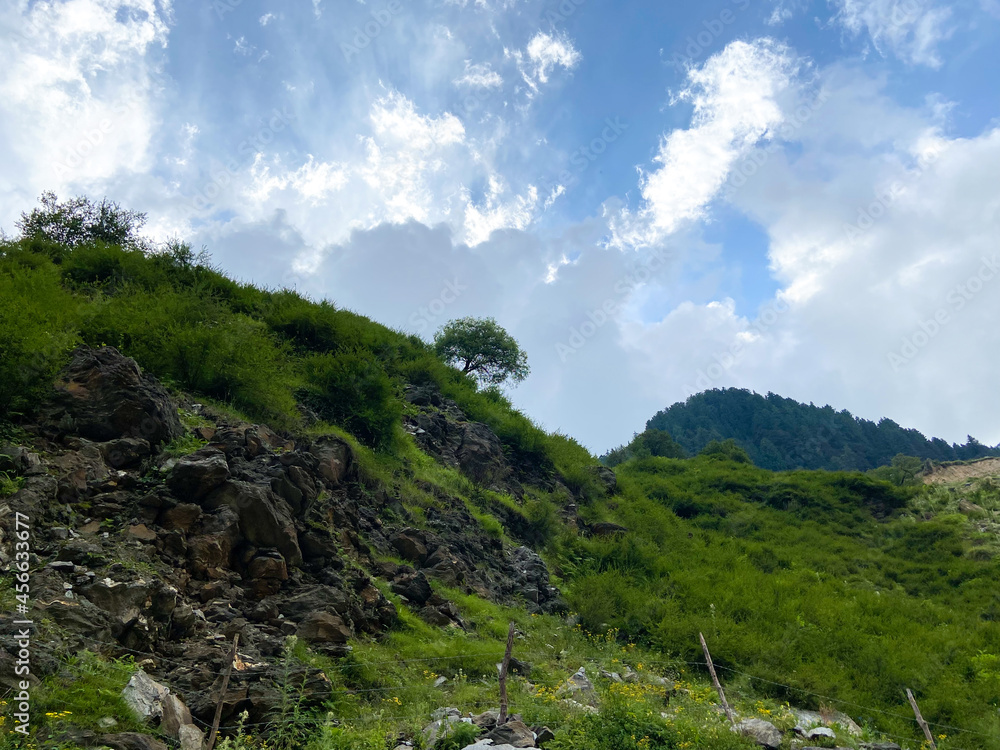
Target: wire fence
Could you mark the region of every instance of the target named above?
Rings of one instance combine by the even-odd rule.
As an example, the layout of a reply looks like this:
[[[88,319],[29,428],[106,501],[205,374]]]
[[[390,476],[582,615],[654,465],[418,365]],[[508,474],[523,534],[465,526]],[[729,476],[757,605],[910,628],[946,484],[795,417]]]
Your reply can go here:
[[[717,670],[755,682],[785,689],[800,695],[815,698],[829,705],[842,706],[909,722],[916,722],[913,716],[841,699],[807,690],[803,688],[760,677],[744,669],[716,664]],[[387,660],[364,660],[352,659],[344,664],[326,665],[323,670],[337,669],[345,671],[362,667],[397,666],[416,663],[434,663],[481,659],[500,660],[503,656],[502,652],[477,651],[440,656],[398,658]],[[413,690],[432,690],[438,688],[434,684],[421,682],[369,688],[353,688],[331,685],[331,696],[374,695],[382,693],[398,693]],[[115,641],[108,641],[82,636],[75,637],[93,646],[102,646],[115,651],[148,658],[162,664],[170,664],[186,668],[191,666],[190,661],[181,661],[150,652],[128,648]],[[218,728],[224,732],[265,727],[275,728],[284,724],[301,723],[301,718],[278,719],[259,722],[223,725]],[[410,721],[419,718],[412,715],[392,716],[379,714],[368,717],[343,718],[343,723],[350,725]],[[658,660],[642,659],[641,664],[670,668],[692,667],[705,670],[705,662],[676,659]],[[957,733],[971,737],[993,738],[993,735],[944,723],[927,721],[927,725],[943,732]],[[56,659],[64,658],[65,653],[35,642],[32,646]],[[894,735],[879,731],[883,737],[904,742],[912,742],[913,738]],[[726,691],[752,701],[755,696],[731,687]],[[225,664],[220,670],[208,670],[208,675],[221,676],[227,668]],[[195,722],[208,730],[209,724],[193,716]],[[949,750],[977,750],[974,748],[964,748],[949,744]],[[227,650],[219,654],[222,661],[229,655]],[[252,667],[257,665],[247,657],[245,661]],[[516,709],[519,701],[515,700],[511,702]],[[237,658],[244,659],[237,652]]]

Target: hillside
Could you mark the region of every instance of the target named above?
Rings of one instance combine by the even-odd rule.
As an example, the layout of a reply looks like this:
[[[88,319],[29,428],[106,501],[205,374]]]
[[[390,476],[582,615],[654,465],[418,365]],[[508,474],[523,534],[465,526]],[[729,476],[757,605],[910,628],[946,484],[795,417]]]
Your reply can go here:
[[[912,689],[943,750],[1000,750],[1000,486],[989,476],[942,486],[898,487],[857,472],[768,471],[731,446],[687,459],[637,454],[610,470],[568,436],[544,433],[503,396],[439,360],[430,345],[330,304],[232,281],[182,244],[153,248],[126,231],[113,237],[56,232],[43,227],[0,245],[0,559],[28,581],[6,576],[0,584],[0,691],[6,691],[0,748],[198,748],[219,709],[226,750],[390,750],[407,747],[464,750],[478,738],[546,750],[743,750],[816,746],[872,750],[922,747],[904,690]],[[30,738],[17,732],[15,609],[23,603],[33,621]],[[508,697],[517,720],[497,727],[497,669],[512,621],[516,627]],[[706,637],[741,731],[732,731],[708,678],[698,633]],[[127,683],[146,687],[147,720],[122,697]]]
[[[976,459],[1000,454],[1000,447],[984,446],[970,436],[965,445],[950,444],[938,438],[929,439],[915,429],[904,429],[890,419],[882,419],[876,423],[853,416],[849,411],[804,404],[769,392],[765,397],[741,388],[707,390],[660,411],[648,421],[647,428],[666,431],[690,454],[696,454],[712,441],[734,440],[748,453],[755,464],[771,470],[814,469],[864,471],[887,465],[899,454],[940,462]]]

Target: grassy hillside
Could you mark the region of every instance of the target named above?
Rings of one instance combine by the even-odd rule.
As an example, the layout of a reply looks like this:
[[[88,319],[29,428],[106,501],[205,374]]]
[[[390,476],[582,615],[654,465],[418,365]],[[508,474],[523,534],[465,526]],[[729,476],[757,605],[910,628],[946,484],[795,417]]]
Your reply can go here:
[[[928,439],[917,430],[903,428],[891,420],[883,419],[876,423],[855,417],[849,411],[804,404],[770,393],[765,396],[742,389],[730,388],[705,391],[659,412],[647,422],[647,428],[666,431],[690,454],[698,453],[711,442],[733,439],[748,453],[755,464],[771,470],[814,469],[866,471],[889,464],[897,454],[939,461],[969,460],[992,455],[1000,455],[1000,447],[984,446],[970,436],[965,445],[950,444],[938,438]]]
[[[8,433],[27,422],[74,345],[113,345],[172,387],[292,433],[345,434],[355,447],[366,487],[398,498],[414,519],[428,516],[446,496],[462,499],[479,524],[501,538],[528,536],[549,564],[578,622],[501,608],[460,592],[447,592],[474,627],[462,634],[429,626],[406,612],[387,639],[357,643],[352,661],[331,663],[294,645],[293,658],[323,664],[337,689],[324,714],[284,721],[310,727],[310,738],[290,738],[284,747],[383,748],[388,734],[413,728],[437,705],[493,706],[493,664],[511,616],[524,633],[523,648],[538,671],[515,689],[515,708],[563,731],[553,748],[749,748],[724,729],[704,680],[697,634],[704,631],[734,699],[746,713],[778,718],[784,704],[843,710],[864,725],[911,741],[918,736],[902,691],[912,687],[941,741],[940,747],[1000,750],[1000,567],[996,521],[1000,516],[1000,489],[989,479],[968,488],[900,488],[857,473],[802,471],[776,473],[756,467],[738,450],[686,459],[636,456],[617,465],[618,492],[608,496],[597,476],[596,459],[569,437],[544,433],[496,390],[479,390],[474,381],[438,360],[428,344],[325,302],[315,303],[289,290],[265,290],[232,281],[181,244],[161,251],[89,241],[68,244],[36,236],[0,243],[0,416]],[[406,384],[433,384],[474,420],[484,422],[500,437],[509,460],[532,474],[556,478],[555,490],[527,486],[523,499],[482,488],[423,454],[400,425]],[[670,703],[653,680],[622,688],[603,681],[603,718],[566,714],[547,696],[584,661],[609,670],[625,667],[672,680]],[[116,665],[84,664],[72,668],[96,681],[122,677]],[[434,669],[401,660],[480,652],[488,657],[464,657]],[[68,687],[50,683],[47,699],[53,712],[66,710]],[[975,513],[957,513],[961,494],[974,493]],[[609,521],[626,528],[609,535],[584,532]],[[393,662],[392,668],[372,669],[365,662]],[[450,678],[444,687],[433,685],[440,673]]]

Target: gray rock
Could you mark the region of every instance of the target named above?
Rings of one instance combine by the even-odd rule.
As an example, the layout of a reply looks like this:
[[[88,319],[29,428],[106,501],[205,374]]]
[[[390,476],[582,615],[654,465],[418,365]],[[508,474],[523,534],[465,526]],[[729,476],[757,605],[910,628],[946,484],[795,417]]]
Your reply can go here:
[[[771,723],[760,719],[750,718],[741,721],[731,727],[733,732],[750,738],[768,750],[778,750],[782,740],[782,733]]]
[[[181,750],[203,750],[204,744],[204,733],[196,726],[192,724],[187,724],[179,727],[178,737],[180,744]]]
[[[862,728],[847,715],[841,712],[834,712],[826,717],[818,712],[792,707],[790,710],[796,720],[798,726],[805,729],[816,726],[823,726],[838,725],[854,737],[859,737],[862,733]]]
[[[835,739],[836,736],[833,730],[826,727],[817,727],[807,731],[804,737],[808,740],[814,740],[820,738],[826,738]]]
[[[585,668],[582,666],[577,672],[572,675],[560,689],[560,693],[571,697],[574,701],[586,704],[592,706],[596,704],[596,692],[593,684],[587,675]]]
[[[122,692],[122,698],[140,719],[149,720],[161,717],[163,713],[163,703],[169,692],[166,687],[156,682],[140,669],[131,678]]]
[[[533,732],[523,722],[515,720],[511,720],[491,731],[484,739],[492,740],[496,745],[506,744],[516,748],[524,748],[533,747],[535,737]]]
[[[884,743],[861,743],[859,747],[863,750],[903,750],[898,744],[890,742]]]

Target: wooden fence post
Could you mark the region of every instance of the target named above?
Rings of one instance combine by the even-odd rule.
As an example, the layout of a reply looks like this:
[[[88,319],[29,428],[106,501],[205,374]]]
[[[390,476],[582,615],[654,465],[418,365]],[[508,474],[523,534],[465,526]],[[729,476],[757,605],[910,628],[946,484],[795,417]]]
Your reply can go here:
[[[932,750],[936,750],[936,744],[934,740],[933,735],[928,725],[922,716],[917,703],[910,689],[906,688],[906,694],[914,713],[918,724],[921,728]]]
[[[224,673],[222,682],[220,695],[212,726],[206,746],[206,750],[213,750],[221,719],[226,694],[232,671],[237,654],[239,634],[236,634],[229,654],[228,664]]]
[[[734,714],[728,703],[723,690],[716,673],[707,644],[702,634],[698,633],[704,653],[709,671],[714,685],[717,691],[724,710],[726,715],[732,724],[736,723]]]
[[[498,719],[498,726],[505,724],[508,716],[507,676],[513,645],[515,629],[515,621],[510,621],[509,630],[504,657],[501,666],[499,676],[500,704],[500,713]]]

